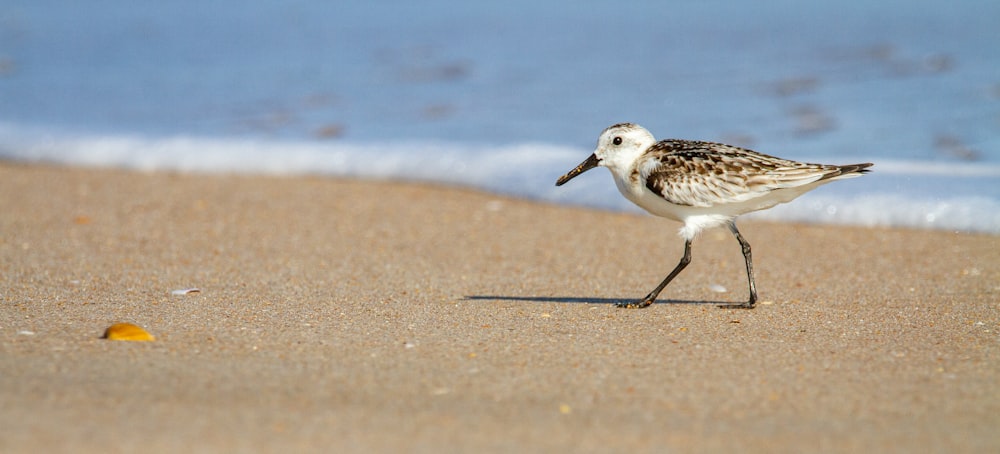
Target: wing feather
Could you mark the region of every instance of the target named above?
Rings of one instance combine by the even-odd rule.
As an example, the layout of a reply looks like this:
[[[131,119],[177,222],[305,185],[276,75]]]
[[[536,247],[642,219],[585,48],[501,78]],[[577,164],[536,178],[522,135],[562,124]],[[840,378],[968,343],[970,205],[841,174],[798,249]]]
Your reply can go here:
[[[678,140],[662,140],[649,148],[637,161],[635,171],[645,180],[647,188],[673,204],[698,207],[706,207],[743,202],[764,196],[774,191],[801,186],[850,173],[863,172],[866,165],[839,166],[804,163],[777,158],[734,146],[709,142]]]

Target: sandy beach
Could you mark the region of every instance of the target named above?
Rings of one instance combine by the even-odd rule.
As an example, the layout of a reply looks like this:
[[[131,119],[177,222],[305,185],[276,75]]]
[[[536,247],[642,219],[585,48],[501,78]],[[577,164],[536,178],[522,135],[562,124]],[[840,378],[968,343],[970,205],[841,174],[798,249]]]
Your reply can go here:
[[[709,231],[694,243],[693,262],[647,310],[616,309],[611,302],[642,297],[674,267],[683,249],[676,223],[648,216],[556,206],[450,187],[330,178],[199,175],[0,164],[0,452],[832,452],[999,452],[1000,440],[1000,236],[934,231],[742,222],[740,229],[753,248],[760,302],[755,310],[720,309],[716,303],[743,301],[747,295],[742,256],[735,240],[724,230]],[[157,338],[153,343],[101,340],[100,335],[115,322],[137,323]],[[199,292],[175,296],[171,291],[191,288]]]

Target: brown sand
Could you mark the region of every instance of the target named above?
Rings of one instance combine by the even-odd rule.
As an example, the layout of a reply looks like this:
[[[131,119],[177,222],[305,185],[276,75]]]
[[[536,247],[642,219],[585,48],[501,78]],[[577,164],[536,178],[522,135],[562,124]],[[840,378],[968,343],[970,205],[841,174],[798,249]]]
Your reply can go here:
[[[1000,452],[1000,236],[745,222],[740,228],[753,247],[761,302],[756,310],[719,309],[712,302],[746,299],[744,269],[737,242],[724,230],[709,231],[695,242],[693,264],[662,294],[663,301],[645,310],[615,309],[610,302],[641,297],[674,266],[683,248],[674,222],[645,216],[560,207],[452,188],[330,179],[210,176],[4,165],[0,171],[0,452],[234,452],[239,451],[410,452],[605,452],[678,450],[764,452]],[[117,321],[139,324],[158,338],[154,343],[99,340],[106,327]],[[201,293],[173,297],[171,290],[198,287]]]

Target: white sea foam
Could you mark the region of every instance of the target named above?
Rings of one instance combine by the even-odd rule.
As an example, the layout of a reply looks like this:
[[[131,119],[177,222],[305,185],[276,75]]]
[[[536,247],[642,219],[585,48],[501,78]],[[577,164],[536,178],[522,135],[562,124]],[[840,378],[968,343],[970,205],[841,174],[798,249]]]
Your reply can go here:
[[[17,135],[11,126],[1,127],[0,158],[31,162],[42,162],[82,166],[131,168],[136,170],[281,175],[311,174],[431,182],[460,185],[526,198],[616,210],[639,211],[618,194],[609,177],[599,170],[580,176],[572,185],[556,188],[553,181],[588,155],[592,150],[551,144],[531,143],[497,146],[439,142],[358,143],[274,141],[188,137],[152,138],[136,136],[65,136]],[[1000,233],[1000,165],[885,160],[876,162],[873,172],[860,178],[829,184],[790,203],[749,215],[758,219],[878,226],[895,226]]]

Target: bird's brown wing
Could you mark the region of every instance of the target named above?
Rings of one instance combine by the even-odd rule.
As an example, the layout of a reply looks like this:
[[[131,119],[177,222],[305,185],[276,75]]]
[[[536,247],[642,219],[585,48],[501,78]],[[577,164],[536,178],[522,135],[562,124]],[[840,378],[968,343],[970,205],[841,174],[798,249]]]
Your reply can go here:
[[[817,181],[842,175],[847,167],[804,163],[777,158],[734,146],[709,142],[678,140],[662,140],[649,148],[639,159],[634,170],[638,177],[644,178],[646,187],[673,204],[698,207],[705,207],[742,202],[766,195],[772,191],[806,185]],[[862,168],[850,170],[856,172]]]

